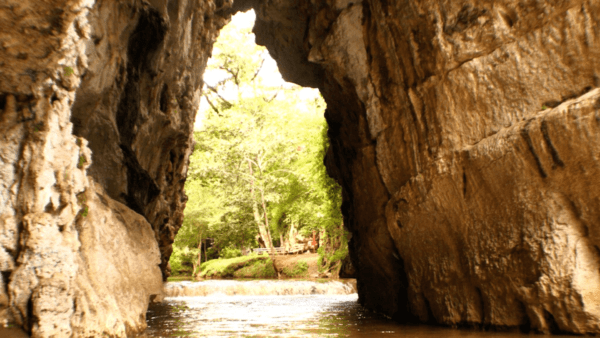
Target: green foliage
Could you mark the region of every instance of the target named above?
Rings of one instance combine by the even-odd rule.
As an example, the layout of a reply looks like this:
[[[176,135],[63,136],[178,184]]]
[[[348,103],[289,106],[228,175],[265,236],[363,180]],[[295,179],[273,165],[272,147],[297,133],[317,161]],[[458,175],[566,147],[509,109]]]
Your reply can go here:
[[[81,211],[81,216],[83,217],[87,217],[89,211],[89,207],[86,205],[84,205]]]
[[[236,258],[224,259],[218,258],[220,259],[211,260],[201,264],[200,273],[200,277],[204,278],[219,277],[227,277],[227,275],[232,275],[233,271],[231,266],[234,264],[244,263],[253,258],[243,257],[238,257]]]
[[[224,258],[224,259],[240,257],[242,256],[241,250],[235,248],[227,247],[222,250],[220,254],[220,258]]]
[[[267,258],[263,260],[256,260],[251,264],[244,267],[234,272],[233,276],[237,278],[273,278],[277,277],[271,258]]]
[[[80,215],[83,217],[87,217],[87,216],[89,212],[89,208],[87,204],[87,199],[85,195],[85,193],[79,193],[77,196],[77,204],[82,207],[79,212],[79,216]]]
[[[174,248],[197,248],[204,237],[214,239],[214,247],[207,251],[218,252],[221,258],[232,258],[241,254],[239,248],[258,247],[259,229],[267,229],[272,239],[287,235],[292,227],[307,234],[313,230],[336,229],[342,224],[340,187],[327,175],[323,162],[328,145],[327,126],[323,116],[325,104],[320,96],[305,95],[302,88],[290,84],[283,87],[270,87],[259,74],[265,61],[265,48],[254,44],[249,27],[241,29],[228,25],[222,30],[213,50],[213,57],[208,63],[207,72],[217,72],[222,79],[204,87],[203,96],[211,107],[199,115],[204,126],[193,134],[196,145],[191,157],[185,189],[188,196],[183,225],[175,239]],[[176,258],[171,258],[171,267],[177,266]],[[200,269],[206,276],[205,263]]]
[[[287,267],[283,268],[283,273],[289,277],[303,277],[307,274],[308,270],[308,263],[305,261],[298,261],[291,269]]]
[[[331,227],[326,230],[327,235],[326,244],[318,249],[319,258],[318,260],[319,272],[324,272],[328,271],[335,275],[339,273],[342,261],[348,254],[347,234],[343,227]]]
[[[268,257],[260,257],[255,255],[226,259],[219,259],[211,260],[202,264],[201,267],[200,277],[205,278],[229,278],[233,277],[244,278],[271,278],[276,276],[273,266],[272,260]]]
[[[80,155],[78,161],[78,165],[76,166],[80,169],[82,169],[85,163],[87,162],[84,156],[82,155]]]
[[[170,259],[171,271],[172,275],[176,276],[181,275],[191,275],[192,273],[193,262],[197,257],[198,253],[198,249],[192,248],[185,246],[181,247],[177,246],[173,246],[173,252]]]
[[[71,67],[67,66],[63,68],[64,74],[66,76],[70,76],[74,74],[74,69]]]
[[[39,122],[39,123],[34,124],[34,132],[40,132],[38,131],[42,130],[43,126],[44,126],[43,122]]]
[[[170,282],[190,281],[194,281],[193,280],[191,276],[185,276],[181,275],[183,276],[172,276],[167,278],[167,281]]]
[[[262,269],[260,277],[258,276],[255,278],[273,278],[277,277],[277,274],[274,268],[271,258],[268,258],[265,262]]]

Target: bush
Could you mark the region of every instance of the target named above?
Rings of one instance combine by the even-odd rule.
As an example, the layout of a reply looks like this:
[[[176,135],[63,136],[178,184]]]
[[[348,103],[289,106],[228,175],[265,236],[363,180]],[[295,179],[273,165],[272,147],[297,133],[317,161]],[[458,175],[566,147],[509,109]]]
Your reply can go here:
[[[200,277],[205,278],[229,278],[233,277],[242,278],[269,278],[276,277],[276,273],[273,267],[273,263],[270,258],[266,257],[248,256],[233,258],[211,260],[202,264],[201,268]]]
[[[277,277],[277,274],[273,266],[273,262],[272,262],[271,258],[268,258],[263,266],[262,272],[262,275],[258,277],[266,278]]]
[[[288,268],[283,268],[283,273],[288,276],[291,277],[298,277],[303,276],[307,273],[308,269],[308,263],[305,261],[298,261],[294,266],[292,269]]]
[[[322,273],[331,270],[332,273],[338,273],[341,266],[341,262],[348,254],[348,249],[347,245],[344,245],[340,248],[332,253],[327,252],[324,247],[320,247],[317,251],[319,255],[318,262],[318,270]]]
[[[186,247],[181,248],[173,245],[173,252],[171,255],[169,263],[170,263],[172,275],[174,276],[181,275],[190,275],[192,272],[193,263],[197,258],[198,253],[198,249],[190,249]]]
[[[241,250],[234,248],[228,247],[221,250],[220,254],[220,258],[227,259],[239,257],[243,256],[242,255]]]
[[[248,263],[249,264],[238,270],[234,272],[234,277],[239,278],[274,278],[277,276],[275,271],[273,267],[273,263],[271,258],[257,257],[258,258]]]

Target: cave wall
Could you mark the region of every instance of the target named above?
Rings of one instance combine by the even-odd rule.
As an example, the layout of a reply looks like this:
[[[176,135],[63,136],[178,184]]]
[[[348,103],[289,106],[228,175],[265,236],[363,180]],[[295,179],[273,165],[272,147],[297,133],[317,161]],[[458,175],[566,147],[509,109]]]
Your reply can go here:
[[[0,4],[0,269],[0,325],[17,324],[34,337],[131,336],[146,329],[145,315],[149,301],[162,295],[162,281],[169,273],[168,261],[174,236],[181,224],[187,198],[183,191],[189,156],[193,147],[192,133],[194,117],[199,105],[203,70],[219,30],[229,19],[231,3],[223,1],[105,1],[80,0],[24,1],[7,0]]]
[[[288,81],[319,88],[326,100],[331,146],[325,160],[329,173],[342,184],[344,221],[351,233],[350,254],[358,275],[359,299],[362,305],[400,320],[460,325],[519,327],[541,331],[600,332],[600,215],[599,206],[600,48],[600,4],[592,0],[481,1],[287,0],[176,0],[128,1],[84,0],[22,1],[5,0],[0,9],[0,320],[18,324],[37,337],[66,336],[132,335],[144,329],[148,300],[161,295],[161,280],[168,275],[172,241],[181,223],[186,200],[183,188],[192,141],[191,131],[200,96],[201,76],[219,30],[234,11],[253,7],[257,11],[256,42],[267,46]]]
[[[511,327],[548,332],[600,332],[600,250],[599,223],[600,77],[600,4],[596,1],[435,1],[341,0],[318,2],[269,1],[258,6],[257,40],[285,60],[292,43],[305,59],[324,68],[318,86],[326,99],[331,147],[326,160],[328,171],[343,185],[345,225],[352,231],[351,255],[357,271],[360,302],[366,306],[400,320],[486,327]],[[294,30],[280,29],[291,22],[286,14],[295,10],[306,20]],[[304,69],[282,73],[287,79],[297,82]],[[302,31],[301,45],[294,37]]]

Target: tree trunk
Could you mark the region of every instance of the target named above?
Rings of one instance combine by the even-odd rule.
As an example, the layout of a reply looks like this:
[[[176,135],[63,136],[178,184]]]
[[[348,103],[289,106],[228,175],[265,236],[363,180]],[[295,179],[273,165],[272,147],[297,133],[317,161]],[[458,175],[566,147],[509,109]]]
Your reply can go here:
[[[194,262],[193,267],[192,276],[194,276],[196,272],[196,269],[200,270],[201,264],[202,242],[202,232],[200,232],[199,235],[199,239],[198,250],[199,248],[198,257],[195,264]]]
[[[327,232],[323,229],[321,229],[319,235],[319,247],[327,246]],[[327,250],[327,248],[324,249]]]
[[[265,222],[265,226],[269,241],[271,245],[272,248],[273,246],[272,241],[272,237],[271,235],[269,226],[268,221],[268,217],[265,200],[264,199],[264,191],[261,189],[259,189],[261,193],[261,199],[263,211]]]
[[[288,234],[288,239],[287,241],[289,246],[289,250],[293,250],[296,244],[296,234],[297,236],[296,226],[294,222],[292,220]]]
[[[252,164],[250,160],[248,160],[250,174],[252,178],[251,187],[251,191],[253,203],[253,215],[259,229],[259,234],[264,243],[267,248],[271,251],[273,250],[273,246],[272,241],[268,227],[268,223],[264,224],[261,219],[258,208],[258,204],[256,201],[253,172],[252,168]],[[265,212],[265,220],[267,220],[267,216]],[[263,210],[264,208],[264,198],[263,200]]]

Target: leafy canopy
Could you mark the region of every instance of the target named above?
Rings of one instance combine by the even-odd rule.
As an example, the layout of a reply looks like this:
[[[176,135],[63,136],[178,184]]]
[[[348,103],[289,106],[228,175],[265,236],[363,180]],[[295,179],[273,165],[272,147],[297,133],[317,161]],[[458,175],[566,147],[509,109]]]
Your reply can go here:
[[[271,241],[287,234],[292,224],[303,233],[309,233],[313,230],[335,232],[342,225],[340,188],[326,173],[323,160],[328,145],[327,128],[323,115],[325,104],[321,96],[295,85],[284,83],[274,87],[263,67],[270,62],[267,51],[254,43],[250,28],[228,25],[221,32],[207,66],[206,74],[212,74],[202,92],[208,108],[201,112],[202,127],[193,134],[197,144],[191,157],[185,189],[189,197],[184,214],[184,223],[175,240],[173,257],[178,257],[178,268],[183,267],[186,257],[199,254],[198,245],[203,238],[214,238],[214,249],[258,247],[257,239]]]

